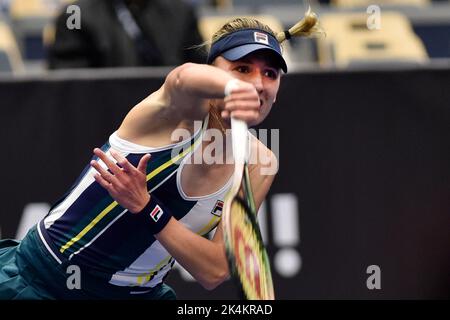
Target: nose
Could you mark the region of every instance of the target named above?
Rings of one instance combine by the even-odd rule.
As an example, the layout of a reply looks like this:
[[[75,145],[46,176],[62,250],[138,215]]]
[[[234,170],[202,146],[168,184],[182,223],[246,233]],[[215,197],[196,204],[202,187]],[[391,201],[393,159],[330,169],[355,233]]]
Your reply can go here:
[[[263,91],[264,87],[263,82],[263,78],[261,74],[258,69],[258,72],[255,72],[252,78],[252,82],[256,89],[258,93],[261,93]]]

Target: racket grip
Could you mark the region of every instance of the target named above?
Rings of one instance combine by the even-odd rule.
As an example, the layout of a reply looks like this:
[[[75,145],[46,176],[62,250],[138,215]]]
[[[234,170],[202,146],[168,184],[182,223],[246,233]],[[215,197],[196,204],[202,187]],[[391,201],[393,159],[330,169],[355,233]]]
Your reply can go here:
[[[232,117],[231,120],[231,128],[233,155],[236,163],[242,164],[248,161],[248,127],[245,121],[239,120]]]
[[[234,158],[236,163],[243,163],[248,161],[248,127],[245,121],[234,119],[236,118],[231,117],[232,141],[232,145]],[[238,79],[232,79],[227,82],[224,91],[225,97],[231,94],[234,89],[238,87]]]
[[[224,89],[224,93],[225,97],[229,96],[231,94],[234,89],[238,88],[239,85],[238,84],[239,81],[236,79],[232,79],[228,81]]]
[[[150,199],[146,206],[142,210],[134,214],[143,215],[147,215],[147,219],[149,226],[149,230],[152,234],[156,234],[160,232],[167,224],[172,216],[170,212],[154,195],[150,195]]]

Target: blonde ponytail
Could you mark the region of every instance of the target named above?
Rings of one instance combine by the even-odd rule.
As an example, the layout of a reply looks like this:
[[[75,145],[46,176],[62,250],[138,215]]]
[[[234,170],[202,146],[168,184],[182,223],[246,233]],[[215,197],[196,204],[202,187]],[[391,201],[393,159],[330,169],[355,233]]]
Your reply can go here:
[[[320,27],[318,18],[316,14],[312,12],[311,7],[309,7],[303,18],[293,26],[286,31],[283,31],[276,34],[276,37],[279,43],[281,43],[286,40],[290,39],[292,37],[309,37],[314,36],[325,35],[324,30]]]

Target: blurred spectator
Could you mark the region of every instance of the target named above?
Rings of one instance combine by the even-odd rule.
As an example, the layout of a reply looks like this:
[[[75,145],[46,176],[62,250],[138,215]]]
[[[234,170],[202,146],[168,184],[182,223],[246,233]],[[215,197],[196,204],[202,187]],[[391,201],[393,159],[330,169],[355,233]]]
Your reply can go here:
[[[10,14],[9,13],[10,4],[11,0],[0,0],[0,14],[3,14],[1,13],[8,15],[6,14]]]
[[[67,13],[65,8],[56,21],[55,39],[48,49],[48,65],[50,69],[67,68],[138,66],[151,66],[176,65],[186,62],[204,62],[204,58],[199,50],[190,48],[201,43],[202,39],[198,30],[196,14],[192,6],[182,0],[80,0],[72,3],[80,8],[80,29],[69,29],[67,23],[73,15],[74,11]]]

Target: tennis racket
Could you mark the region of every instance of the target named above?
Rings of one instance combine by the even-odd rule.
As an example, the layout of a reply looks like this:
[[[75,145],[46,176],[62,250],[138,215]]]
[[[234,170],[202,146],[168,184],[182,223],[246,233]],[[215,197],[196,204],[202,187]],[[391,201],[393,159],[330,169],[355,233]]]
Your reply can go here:
[[[264,245],[256,218],[256,209],[252,193],[248,170],[248,159],[249,141],[247,124],[243,121],[238,120],[231,118],[232,140],[232,144],[235,163],[234,173],[232,186],[225,199],[222,218],[224,238],[227,256],[229,263],[232,276],[236,278],[241,287],[245,298],[249,300],[274,300],[274,292],[269,259]]]

